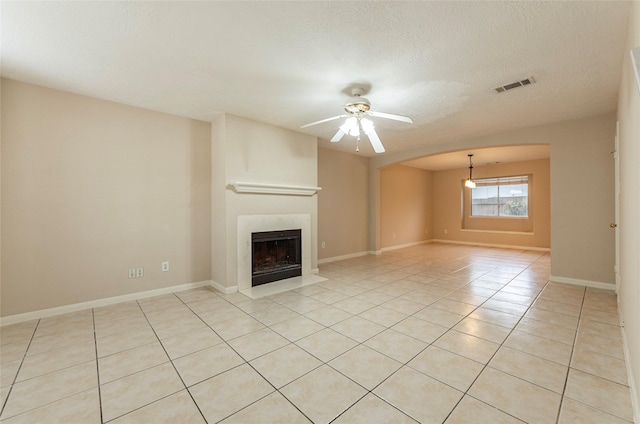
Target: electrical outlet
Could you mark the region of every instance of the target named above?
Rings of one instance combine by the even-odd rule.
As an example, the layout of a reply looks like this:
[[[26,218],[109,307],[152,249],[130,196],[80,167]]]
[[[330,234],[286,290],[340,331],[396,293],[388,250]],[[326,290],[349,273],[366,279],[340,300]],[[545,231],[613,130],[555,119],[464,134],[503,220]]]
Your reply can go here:
[[[322,249],[323,248],[326,248],[326,243],[323,241],[321,244]]]
[[[129,279],[134,278],[136,278],[136,272],[135,268],[130,268],[128,271],[128,277]]]
[[[144,276],[144,268],[137,268],[136,271],[136,278],[139,278]]]
[[[444,234],[447,234],[448,230],[446,229],[444,229]]]
[[[166,272],[169,271],[170,268],[169,261],[163,261],[161,264],[161,270],[162,272]]]

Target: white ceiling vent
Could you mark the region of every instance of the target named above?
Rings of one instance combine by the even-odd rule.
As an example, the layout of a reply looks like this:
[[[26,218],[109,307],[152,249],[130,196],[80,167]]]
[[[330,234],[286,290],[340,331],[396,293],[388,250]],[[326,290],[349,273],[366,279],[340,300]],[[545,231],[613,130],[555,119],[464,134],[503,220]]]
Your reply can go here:
[[[528,85],[535,83],[535,81],[533,77],[529,77],[529,78],[511,83],[501,86],[494,88],[494,89],[497,93],[501,93],[512,89]]]

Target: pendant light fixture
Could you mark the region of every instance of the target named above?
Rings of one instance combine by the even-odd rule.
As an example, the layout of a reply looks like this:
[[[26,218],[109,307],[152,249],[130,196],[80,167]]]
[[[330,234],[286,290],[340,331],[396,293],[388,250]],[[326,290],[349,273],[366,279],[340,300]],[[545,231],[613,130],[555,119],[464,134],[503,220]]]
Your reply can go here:
[[[473,181],[472,176],[472,171],[473,167],[472,162],[472,158],[473,154],[468,154],[469,160],[469,178],[465,181],[465,186],[469,188],[476,188],[476,183]]]

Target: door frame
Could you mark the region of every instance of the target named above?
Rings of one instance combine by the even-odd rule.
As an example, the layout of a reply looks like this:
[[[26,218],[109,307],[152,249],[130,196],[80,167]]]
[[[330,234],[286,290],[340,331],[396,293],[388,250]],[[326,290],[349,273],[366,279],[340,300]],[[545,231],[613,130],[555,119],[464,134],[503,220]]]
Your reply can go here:
[[[616,123],[616,131],[613,154],[614,160],[614,170],[615,190],[614,194],[615,212],[614,244],[615,254],[615,263],[614,267],[615,283],[615,289],[617,294],[619,294],[620,288],[620,237],[619,233],[620,229],[619,227],[620,217],[620,178],[619,161],[620,163],[619,154],[619,120]]]

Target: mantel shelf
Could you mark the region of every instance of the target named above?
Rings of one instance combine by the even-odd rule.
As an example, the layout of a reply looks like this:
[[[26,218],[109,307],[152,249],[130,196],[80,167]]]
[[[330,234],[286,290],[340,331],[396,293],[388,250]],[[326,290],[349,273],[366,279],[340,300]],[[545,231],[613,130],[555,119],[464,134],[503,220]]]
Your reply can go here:
[[[230,184],[236,193],[271,194],[307,196],[312,196],[322,188],[320,187],[278,184],[256,183],[246,182],[235,182]]]

